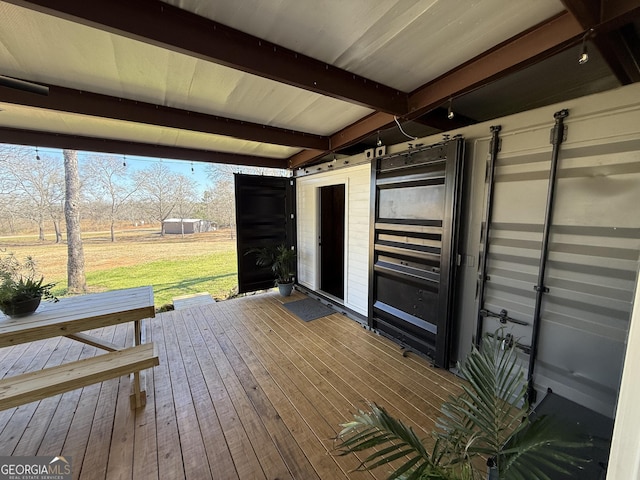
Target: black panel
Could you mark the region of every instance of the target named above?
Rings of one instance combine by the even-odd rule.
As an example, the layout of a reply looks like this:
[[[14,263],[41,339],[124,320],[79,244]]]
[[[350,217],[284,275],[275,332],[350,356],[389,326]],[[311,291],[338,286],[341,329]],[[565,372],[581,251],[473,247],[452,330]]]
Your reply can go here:
[[[437,366],[448,367],[452,322],[452,304],[457,253],[457,229],[461,174],[460,169],[464,144],[462,139],[455,139],[448,142],[406,152],[377,160],[373,167],[372,178],[372,201],[375,209],[373,216],[370,305],[370,325],[381,332],[398,340],[402,343],[433,357]]]
[[[275,278],[270,268],[260,268],[255,265],[255,254],[246,254],[251,249],[277,244],[283,244],[295,247],[295,221],[293,217],[295,196],[292,178],[236,174],[235,179],[238,271],[239,292],[244,293],[273,287]]]
[[[573,469],[570,474],[564,474],[542,468],[553,480],[600,480],[606,477],[608,463],[614,424],[613,420],[583,406],[548,391],[544,398],[535,408],[531,415],[535,417],[545,416],[552,416],[555,422],[565,425],[569,432],[574,432],[579,435],[579,441],[584,441],[585,445],[579,449],[572,449],[567,452],[584,460],[579,469]]]

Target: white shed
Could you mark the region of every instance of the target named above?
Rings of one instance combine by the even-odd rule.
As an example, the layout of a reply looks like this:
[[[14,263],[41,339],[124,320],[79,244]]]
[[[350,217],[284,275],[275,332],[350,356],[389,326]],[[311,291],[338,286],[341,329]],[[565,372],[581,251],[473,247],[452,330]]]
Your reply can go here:
[[[210,231],[212,228],[211,222],[203,219],[183,219],[171,218],[163,221],[163,232],[166,234],[190,234]]]

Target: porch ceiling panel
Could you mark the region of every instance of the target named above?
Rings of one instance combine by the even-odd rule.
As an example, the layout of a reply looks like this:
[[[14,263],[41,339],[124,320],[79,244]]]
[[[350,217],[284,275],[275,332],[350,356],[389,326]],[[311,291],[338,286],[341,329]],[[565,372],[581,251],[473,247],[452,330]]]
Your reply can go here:
[[[7,87],[0,87],[0,126],[34,132],[34,136],[22,134],[21,139],[64,135],[65,143],[77,138],[102,138],[116,149],[130,143],[180,148],[180,158],[202,158],[204,152],[246,155],[241,158],[273,158],[293,167],[320,161],[329,153],[355,151],[395,126],[394,115],[401,121],[414,120],[427,129],[448,129],[441,118],[443,105],[454,97],[467,123],[507,114],[640,80],[639,11],[637,0],[429,0],[326,0],[231,1],[185,0],[0,0],[0,75],[51,85],[49,98],[7,93]],[[584,32],[594,26],[596,35],[589,39],[592,59],[587,67],[579,66],[566,49],[578,48]]]
[[[481,1],[413,0],[384,0],[380,1],[360,0],[319,2],[281,1],[276,3],[259,0],[243,0],[239,2],[203,2],[199,0],[163,0],[169,3],[298,52],[399,90],[409,92],[447,71],[527,29],[561,12],[564,8],[559,0],[485,0]]]
[[[321,135],[327,135],[371,112],[370,109],[246,73],[153,45],[0,1],[0,16],[3,20],[0,36],[0,56],[1,74],[59,86],[170,107]]]

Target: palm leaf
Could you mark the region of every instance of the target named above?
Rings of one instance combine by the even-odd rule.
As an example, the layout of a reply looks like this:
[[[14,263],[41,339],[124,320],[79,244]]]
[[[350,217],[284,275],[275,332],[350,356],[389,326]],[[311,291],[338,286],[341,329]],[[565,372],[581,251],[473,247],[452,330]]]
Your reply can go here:
[[[510,440],[502,450],[498,460],[501,478],[518,479],[532,478],[532,472],[538,472],[535,478],[542,480],[552,480],[547,474],[551,472],[569,474],[584,461],[569,453],[570,449],[580,448],[590,444],[584,438],[580,438],[579,434],[550,416],[542,416],[533,421],[529,425],[512,436]]]
[[[526,398],[526,385],[524,373],[513,347],[503,348],[499,339],[502,335],[500,330],[493,335],[484,337],[481,351],[474,348],[460,370],[468,382],[463,387],[463,393],[457,397],[453,397],[441,407],[444,416],[438,421],[439,434],[442,444],[440,457],[444,463],[453,464],[464,463],[477,456],[491,457],[495,459],[501,478],[507,478],[515,480],[535,478],[542,480],[549,478],[543,471],[562,472],[578,463],[575,457],[568,453],[568,449],[584,446],[585,442],[571,439],[566,441],[559,440],[568,436],[550,420],[540,418],[532,421],[529,416],[529,408]]]
[[[389,480],[401,478],[410,479],[420,479],[424,478],[443,479],[447,478],[433,462],[422,441],[418,437],[412,428],[389,415],[385,409],[372,402],[370,412],[361,411],[354,416],[354,420],[342,425],[343,429],[338,436],[338,444],[339,455],[346,455],[374,448],[378,448],[362,461],[356,470],[370,470],[405,458],[407,459],[390,474]]]
[[[498,452],[512,433],[520,427],[521,419],[526,417],[528,409],[524,397],[526,392],[522,368],[517,365],[517,359],[512,348],[502,349],[497,334],[493,338],[484,336],[481,351],[474,348],[460,370],[468,382],[463,388],[463,394],[444,403],[441,409],[446,417],[440,419],[439,424],[446,434],[456,431],[454,438],[457,443],[465,443],[464,455],[486,454],[488,450]]]
[[[569,452],[573,449],[590,445],[575,434],[570,435],[566,427],[548,417],[531,418],[527,401],[525,376],[513,347],[504,348],[499,340],[502,333],[500,329],[492,336],[484,336],[481,350],[474,348],[459,370],[468,382],[462,386],[463,392],[443,404],[434,437],[436,441],[433,450],[429,453],[411,428],[390,416],[383,408],[372,403],[370,412],[360,412],[354,416],[354,421],[345,424],[339,436],[342,455],[377,448],[360,463],[358,470],[368,470],[405,459],[388,478],[393,479],[413,480],[457,478],[472,479],[486,479],[485,469],[475,468],[481,463],[477,457],[494,459],[500,479],[519,480],[551,480],[550,473],[568,473],[581,462]]]

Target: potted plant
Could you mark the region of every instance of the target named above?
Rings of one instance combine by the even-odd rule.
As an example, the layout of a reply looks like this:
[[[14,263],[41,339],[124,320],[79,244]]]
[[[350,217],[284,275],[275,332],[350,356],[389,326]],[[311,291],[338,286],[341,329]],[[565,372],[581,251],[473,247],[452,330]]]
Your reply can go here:
[[[0,310],[7,315],[13,317],[18,317],[32,314],[38,307],[42,299],[58,302],[57,298],[52,294],[51,289],[56,285],[52,283],[44,283],[44,276],[38,277],[35,263],[32,257],[26,257],[25,262],[20,262],[12,252],[0,259]]]
[[[551,417],[543,416],[532,418],[526,397],[527,385],[513,346],[502,346],[499,331],[492,336],[484,336],[481,351],[474,348],[460,370],[467,382],[463,384],[463,392],[443,404],[437,430],[427,439],[419,439],[413,429],[387,413],[386,409],[370,403],[371,411],[356,414],[353,421],[342,425],[338,447],[343,455],[376,449],[360,463],[358,470],[368,470],[393,463],[394,470],[387,479],[444,480],[478,480],[486,478],[490,480],[550,480],[550,472],[567,474],[581,463],[569,450],[587,446],[589,442]]]
[[[275,282],[282,296],[288,296],[292,293],[295,272],[294,267],[294,263],[296,256],[295,251],[283,244],[278,245],[252,249],[246,253],[256,253],[256,265],[262,267],[269,267],[275,275]]]

